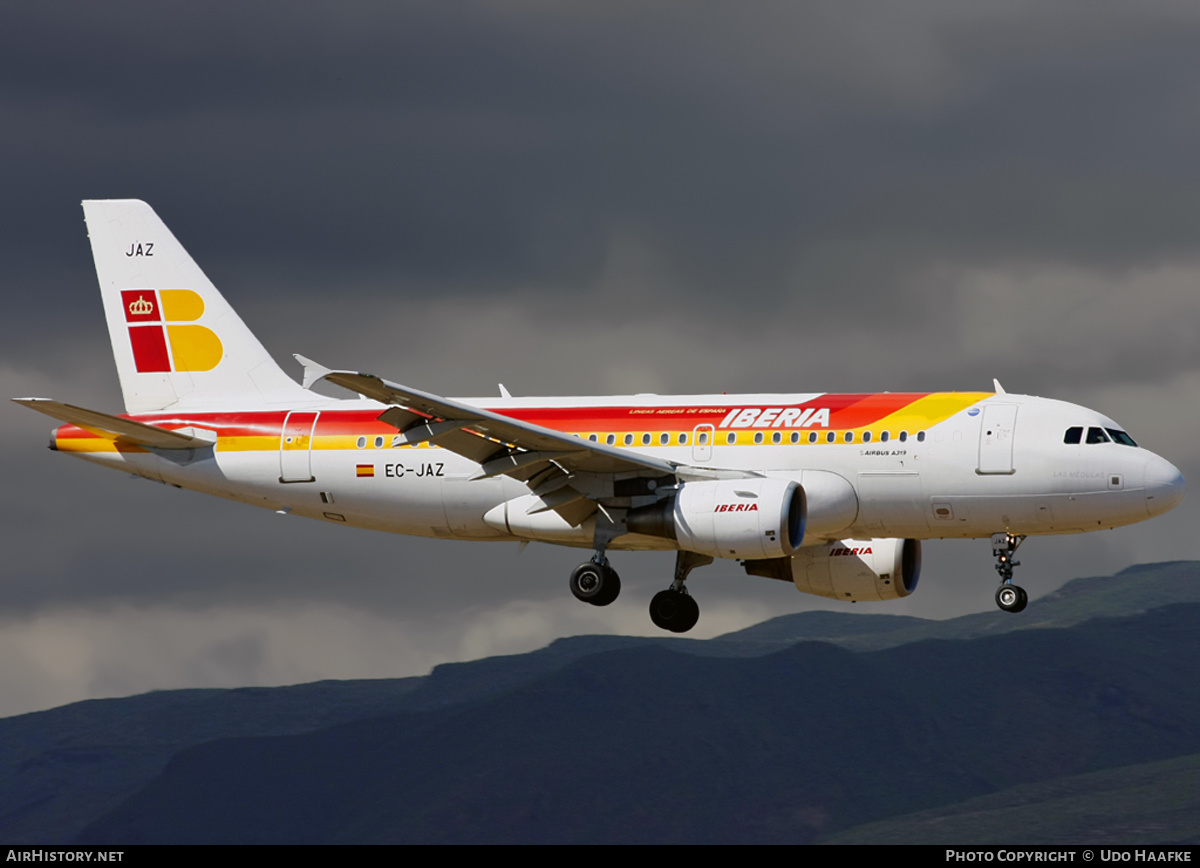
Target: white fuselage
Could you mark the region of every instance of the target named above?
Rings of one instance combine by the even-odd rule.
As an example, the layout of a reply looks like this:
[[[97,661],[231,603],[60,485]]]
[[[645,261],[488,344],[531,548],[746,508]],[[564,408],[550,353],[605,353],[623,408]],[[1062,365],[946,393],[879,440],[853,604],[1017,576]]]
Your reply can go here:
[[[1028,396],[998,394],[985,397],[919,431],[892,432],[887,441],[817,425],[798,428],[764,426],[737,430],[713,426],[704,445],[682,420],[676,427],[682,434],[634,434],[628,447],[618,435],[616,445],[705,473],[733,470],[799,482],[808,494],[809,521],[804,545],[835,539],[984,537],[1002,531],[1017,535],[1074,533],[1135,523],[1166,511],[1183,496],[1183,478],[1169,462],[1142,448],[1115,441],[1087,443],[1088,429],[1119,430],[1114,421],[1078,405]],[[497,507],[531,496],[526,484],[502,475],[478,480],[479,464],[432,444],[393,447],[391,434],[354,421],[372,419],[386,408],[374,401],[329,401],[302,408],[321,419],[307,449],[287,450],[281,441],[281,411],[263,412],[257,439],[242,436],[253,413],[212,411],[173,416],[161,412],[141,418],[164,427],[189,426],[217,434],[216,448],[183,451],[74,449],[60,428],[59,449],[166,483],[321,520],[410,535],[476,540],[535,539],[590,547],[593,525],[555,525],[555,515],[526,527],[496,518]],[[785,406],[812,400],[812,395],[641,396],[612,399],[469,399],[465,402],[512,415],[545,408],[643,407],[660,415],[698,407]],[[674,542],[627,533],[611,542],[611,548],[672,549]],[[322,442],[321,432],[341,425],[340,442]],[[1083,429],[1079,444],[1063,442],[1070,428]],[[654,501],[651,494],[628,498],[631,507]],[[593,433],[564,425],[559,429],[586,438]]]

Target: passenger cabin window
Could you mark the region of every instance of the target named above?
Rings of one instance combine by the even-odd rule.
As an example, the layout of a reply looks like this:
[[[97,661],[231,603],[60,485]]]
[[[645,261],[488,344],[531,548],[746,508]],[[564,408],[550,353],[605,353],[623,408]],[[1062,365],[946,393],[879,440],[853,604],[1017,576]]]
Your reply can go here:
[[[611,433],[606,436],[605,441],[607,445],[611,446],[615,444],[616,439],[614,434]]]
[[[1078,444],[1081,442],[1083,430],[1081,426],[1067,428],[1064,438],[1064,444]]]
[[[926,432],[922,431],[917,433],[917,438],[918,442],[925,442]]]
[[[890,437],[890,431],[882,431],[880,437],[881,442],[885,442],[889,441]]]
[[[900,431],[898,436],[899,442],[906,442],[908,438],[908,434],[907,431]]]
[[[1092,444],[1109,442],[1108,436],[1104,433],[1103,429],[1096,427],[1089,427],[1087,432],[1086,439],[1087,444]]]

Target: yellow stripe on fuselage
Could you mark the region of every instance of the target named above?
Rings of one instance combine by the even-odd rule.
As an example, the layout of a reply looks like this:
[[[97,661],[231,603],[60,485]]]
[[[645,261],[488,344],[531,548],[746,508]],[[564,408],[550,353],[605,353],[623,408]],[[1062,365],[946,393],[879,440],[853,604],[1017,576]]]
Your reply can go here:
[[[992,393],[952,392],[930,394],[870,425],[862,426],[863,430],[905,430],[914,432],[927,429],[945,421],[953,415],[973,405],[986,398],[991,397]]]
[[[836,430],[840,432],[920,432],[945,421],[955,414],[989,397],[992,393],[974,392],[948,392],[927,395],[896,411],[869,424],[850,428],[805,428],[805,432]],[[116,444],[108,432],[95,430],[96,437],[58,437],[55,444],[59,451],[80,453],[129,452],[145,452],[144,448],[131,444]],[[354,452],[366,455],[379,450],[374,445],[376,434],[339,433],[312,436],[311,450]],[[260,435],[220,436],[215,447],[219,452],[276,452],[280,450],[280,434]],[[755,429],[732,431],[735,445],[754,445]],[[663,431],[657,431],[651,444],[642,444],[640,436],[632,448],[661,447],[659,436]],[[677,446],[678,433],[692,434],[689,428],[669,433],[668,446]],[[725,437],[714,438],[713,446],[730,445]],[[623,439],[626,433],[643,433],[640,429],[636,432],[622,430],[610,432]],[[391,449],[392,435],[382,435],[386,438],[383,450]],[[367,437],[367,446],[361,449],[357,443],[362,435]],[[430,447],[428,442],[406,448]],[[800,445],[808,445],[808,436],[800,439]],[[822,436],[816,443],[828,442]]]

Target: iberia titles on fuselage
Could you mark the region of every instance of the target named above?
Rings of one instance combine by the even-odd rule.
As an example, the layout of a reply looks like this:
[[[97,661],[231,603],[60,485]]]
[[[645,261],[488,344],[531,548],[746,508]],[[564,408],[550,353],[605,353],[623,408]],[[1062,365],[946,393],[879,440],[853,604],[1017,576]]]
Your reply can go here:
[[[1172,508],[1183,496],[1184,480],[1172,464],[1142,448],[1113,420],[1074,404],[1029,396],[990,392],[513,398],[447,399],[357,372],[331,370],[301,357],[304,385],[287,377],[149,207],[132,199],[83,203],[127,412],[117,416],[39,398],[19,401],[66,423],[53,433],[51,448],[156,480],[313,519],[405,534],[473,540],[532,540],[591,548],[596,555],[573,572],[570,589],[583,601],[603,606],[616,597],[620,582],[606,555],[609,550],[677,549],[675,580],[650,605],[654,623],[679,633],[693,626],[700,612],[684,583],[692,569],[719,557],[741,560],[748,573],[791,581],[801,590],[844,600],[897,598],[913,592],[920,569],[920,539],[990,536],[1001,580],[997,603],[1018,612],[1028,597],[1011,582],[1014,550],[1027,535],[1086,532],[1144,520]],[[309,390],[318,380],[344,387],[358,396],[338,401]]]

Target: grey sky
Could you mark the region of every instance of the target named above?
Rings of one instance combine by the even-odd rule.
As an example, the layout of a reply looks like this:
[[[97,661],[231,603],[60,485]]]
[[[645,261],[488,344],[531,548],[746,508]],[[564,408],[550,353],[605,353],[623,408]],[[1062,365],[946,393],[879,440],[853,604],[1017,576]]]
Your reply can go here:
[[[1200,11],[1191,3],[449,3],[79,4],[7,4],[0,15],[0,256],[6,314],[0,321],[0,380],[9,396],[44,395],[112,411],[121,407],[78,200],[130,196],[148,200],[284,366],[294,351],[450,395],[492,394],[499,379],[517,394],[987,388],[995,375],[1011,390],[1071,400],[1106,412],[1197,480],[1200,452],[1191,435],[1200,387]],[[141,688],[420,673],[439,660],[533,647],[558,635],[603,630],[650,632],[644,603],[669,573],[669,556],[619,555],[626,593],[613,609],[595,612],[568,597],[565,577],[580,556],[566,549],[430,542],[330,528],[121,477],[45,451],[46,420],[12,405],[2,410],[5,558],[0,620],[0,714]],[[1167,516],[1133,529],[1027,542],[1021,580],[1036,597],[1076,574],[1106,573],[1137,561],[1200,557],[1192,500]],[[882,611],[937,616],[991,606],[993,576],[987,543],[929,543],[919,593]],[[777,613],[823,605],[780,584],[745,577],[732,563],[695,574],[705,636]]]

